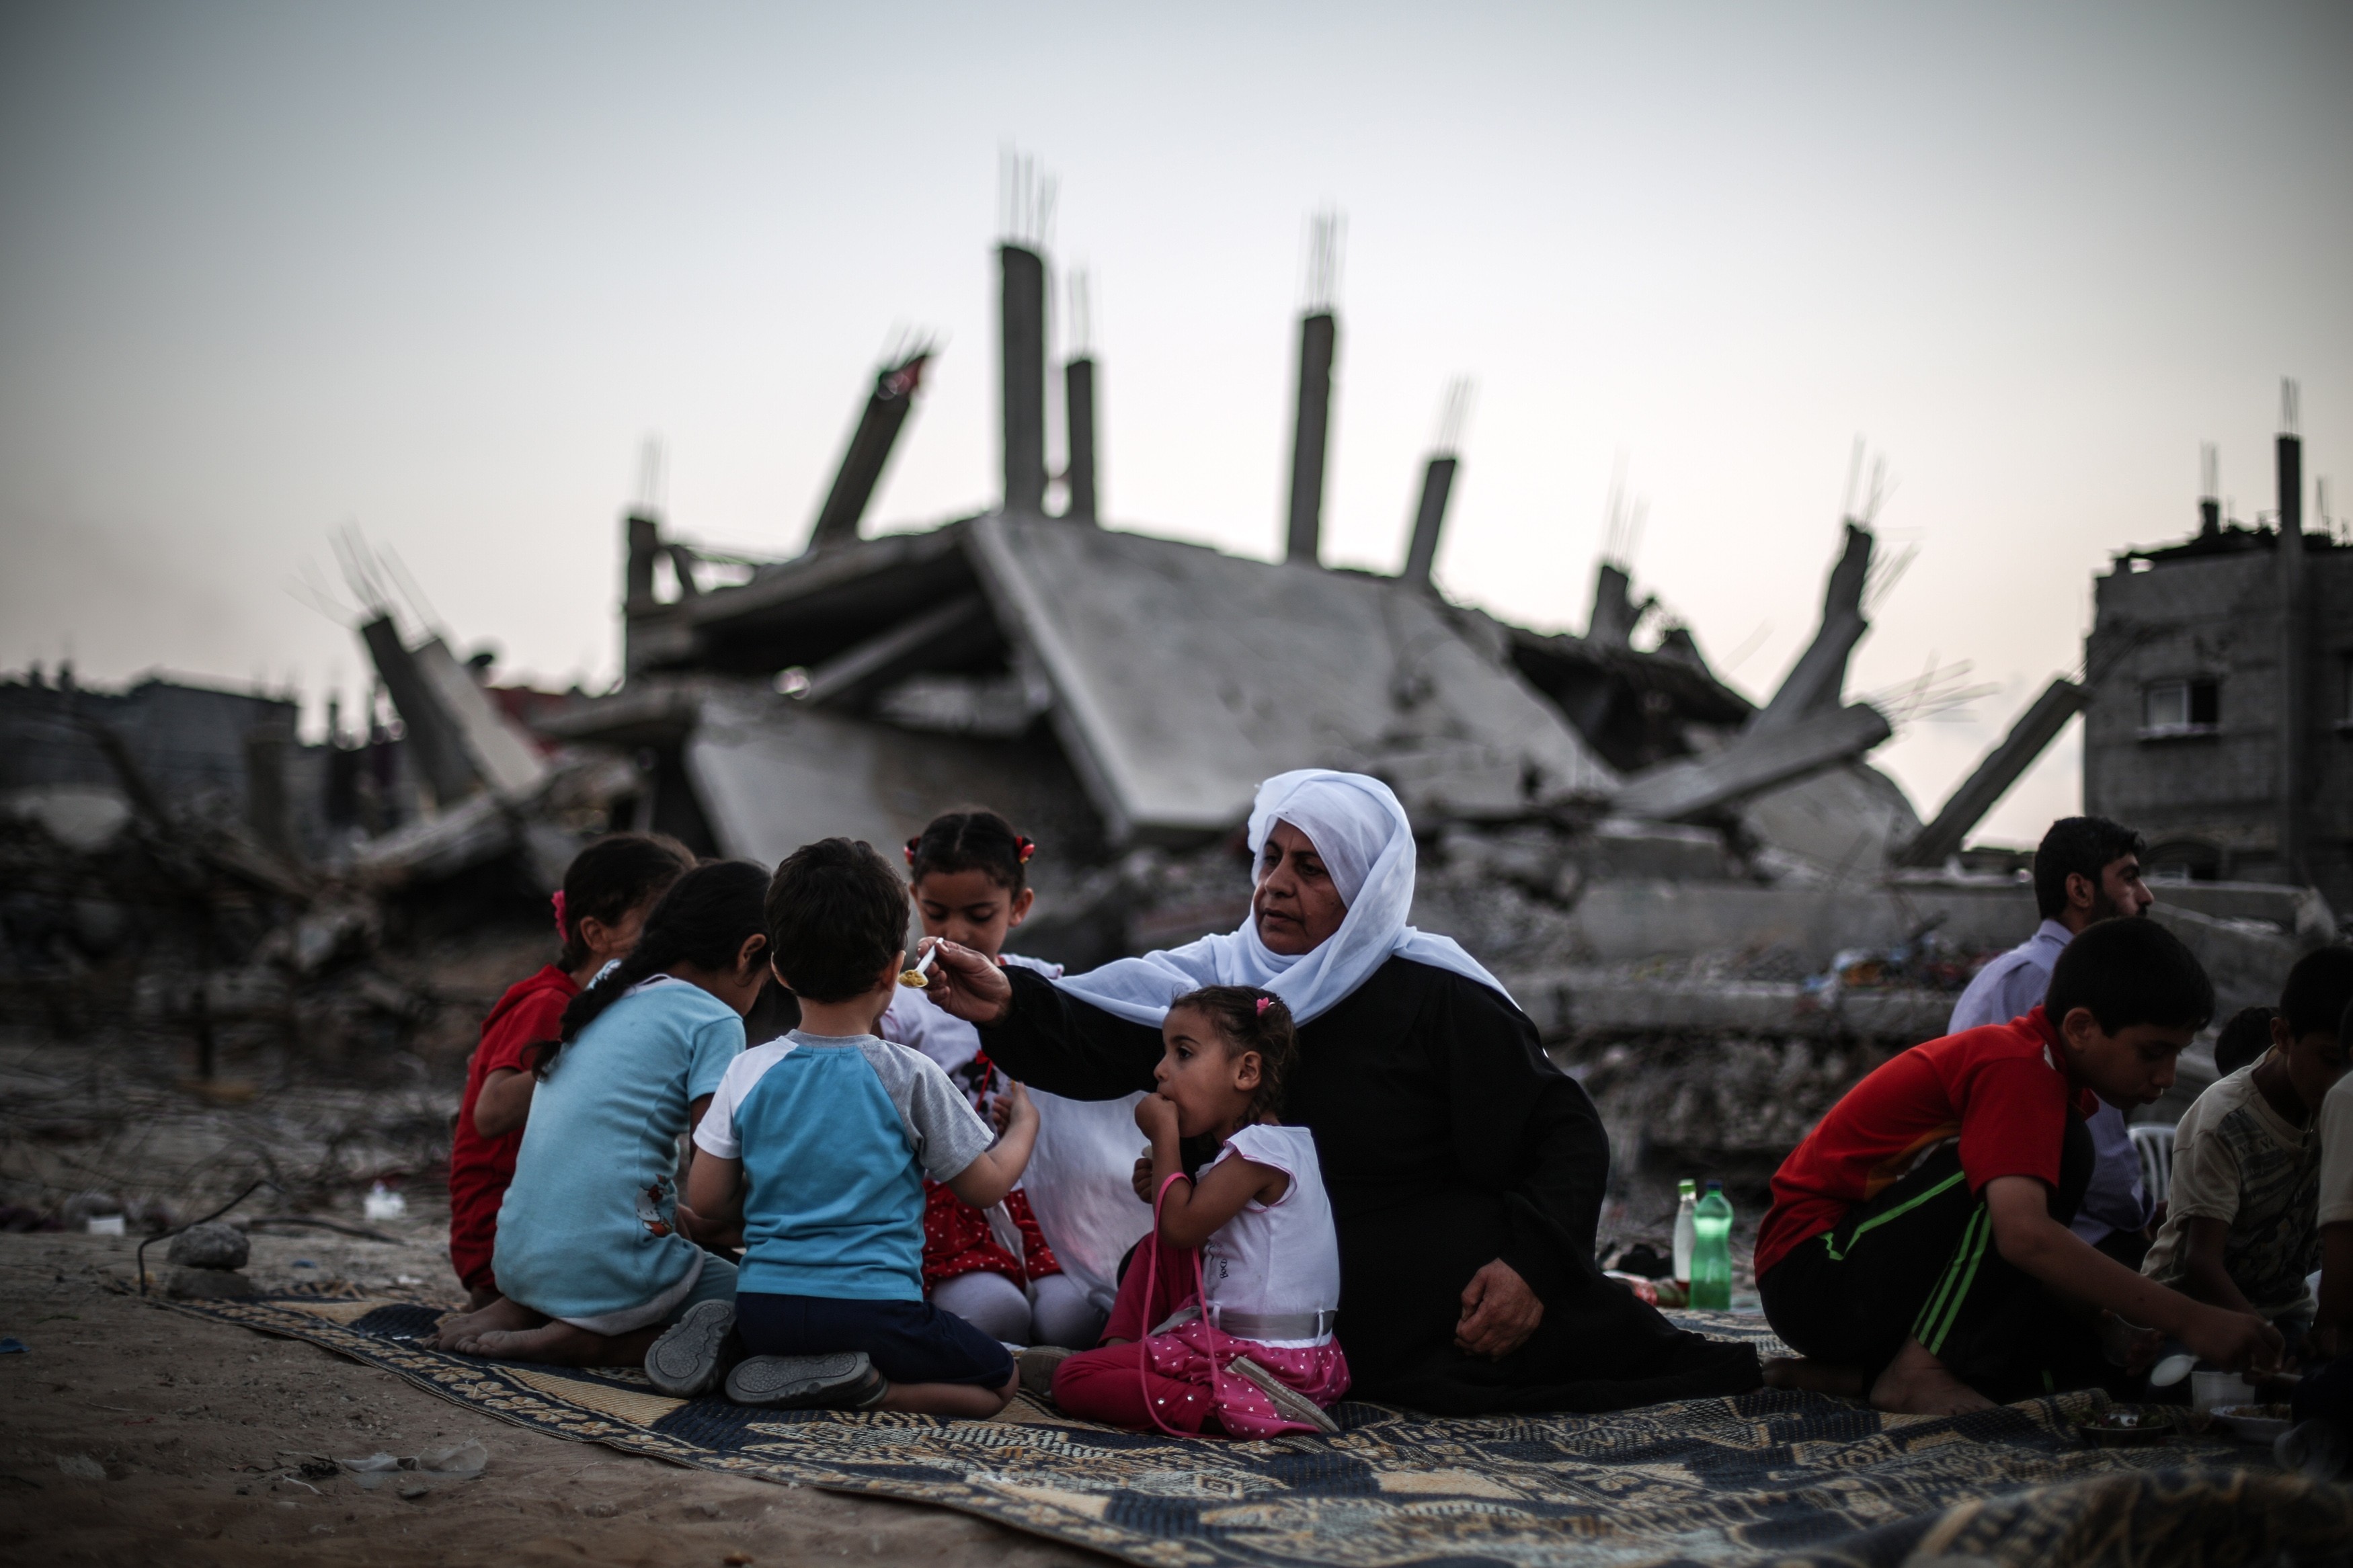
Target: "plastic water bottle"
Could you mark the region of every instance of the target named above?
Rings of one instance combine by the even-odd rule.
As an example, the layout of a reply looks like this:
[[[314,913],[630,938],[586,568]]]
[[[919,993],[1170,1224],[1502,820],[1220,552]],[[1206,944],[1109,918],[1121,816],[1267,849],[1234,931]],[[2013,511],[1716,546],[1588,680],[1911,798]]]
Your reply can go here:
[[[1718,1181],[1711,1180],[1694,1212],[1694,1240],[1689,1302],[1694,1309],[1727,1310],[1730,1304],[1731,1279],[1729,1238],[1734,1211]]]
[[[1672,1230],[1672,1276],[1677,1285],[1688,1291],[1691,1282],[1695,1237],[1696,1183],[1690,1178],[1679,1181],[1679,1200]]]

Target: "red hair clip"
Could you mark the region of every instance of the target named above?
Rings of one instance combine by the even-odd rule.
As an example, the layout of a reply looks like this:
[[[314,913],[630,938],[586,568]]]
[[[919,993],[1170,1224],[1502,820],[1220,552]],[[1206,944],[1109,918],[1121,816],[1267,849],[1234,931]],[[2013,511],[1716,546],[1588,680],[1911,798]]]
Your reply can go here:
[[[1038,847],[1034,841],[1025,836],[1017,836],[1017,850],[1019,862],[1026,867]]]
[[[906,840],[903,847],[905,858],[911,868],[915,862],[922,837],[918,836]]]
[[[1255,1005],[1255,1012],[1257,1016],[1261,1017],[1274,1000],[1273,996],[1262,994],[1256,999]]]
[[[566,902],[565,893],[559,889],[553,894],[551,900],[555,925],[560,940],[568,943],[571,938],[566,921]]]

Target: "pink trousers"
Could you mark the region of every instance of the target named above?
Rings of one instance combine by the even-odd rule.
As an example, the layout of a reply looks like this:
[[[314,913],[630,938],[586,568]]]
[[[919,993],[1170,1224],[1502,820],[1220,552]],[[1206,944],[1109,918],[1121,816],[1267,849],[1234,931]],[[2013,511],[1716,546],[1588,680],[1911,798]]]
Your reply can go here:
[[[1062,1361],[1052,1380],[1055,1403],[1069,1414],[1111,1425],[1146,1430],[1160,1426],[1190,1435],[1217,1430],[1238,1437],[1257,1438],[1314,1428],[1280,1415],[1261,1389],[1223,1367],[1235,1354],[1245,1354],[1321,1407],[1343,1397],[1350,1384],[1345,1357],[1335,1339],[1304,1348],[1271,1346],[1223,1334],[1198,1319],[1158,1336],[1147,1331],[1195,1299],[1196,1252],[1169,1246],[1155,1234],[1136,1252],[1103,1332],[1106,1343]]]

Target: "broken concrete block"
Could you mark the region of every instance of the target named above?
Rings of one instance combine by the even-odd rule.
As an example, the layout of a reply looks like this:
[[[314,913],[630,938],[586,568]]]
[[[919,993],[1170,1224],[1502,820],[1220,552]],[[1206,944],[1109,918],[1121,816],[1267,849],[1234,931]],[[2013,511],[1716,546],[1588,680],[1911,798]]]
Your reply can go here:
[[[1630,777],[1609,798],[1614,814],[1667,821],[1698,816],[1747,796],[1862,754],[1893,733],[1885,717],[1865,703],[1816,711],[1769,731],[1748,731],[1710,756],[1661,763]]]
[[[1731,868],[1722,834],[1711,828],[1611,817],[1596,824],[1579,858],[1588,879],[1651,879],[1668,880],[1718,880],[1730,876]]]
[[[171,1239],[166,1260],[174,1265],[203,1270],[230,1270],[242,1268],[249,1258],[250,1245],[246,1234],[225,1223],[214,1221],[192,1226]]]
[[[248,1277],[237,1270],[203,1268],[178,1268],[174,1270],[167,1286],[167,1294],[174,1299],[190,1300],[230,1300],[249,1299],[259,1294],[259,1289]]]

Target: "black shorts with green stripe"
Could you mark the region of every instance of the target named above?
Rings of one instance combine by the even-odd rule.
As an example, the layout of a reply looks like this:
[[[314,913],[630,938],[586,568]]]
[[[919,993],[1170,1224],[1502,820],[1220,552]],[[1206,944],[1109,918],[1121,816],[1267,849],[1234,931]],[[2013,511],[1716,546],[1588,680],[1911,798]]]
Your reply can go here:
[[[1872,1378],[1914,1337],[1958,1377],[2001,1402],[2101,1383],[2107,1371],[2091,1330],[2034,1279],[2008,1264],[1993,1243],[1989,1212],[1961,1171],[1957,1140],[1930,1151],[1903,1178],[1781,1258],[1757,1283],[1767,1318],[1778,1335],[1801,1355],[1831,1363],[1861,1366]],[[2063,1225],[2072,1220],[2092,1172],[2093,1148],[2087,1128],[2071,1117],[2050,1212]]]

